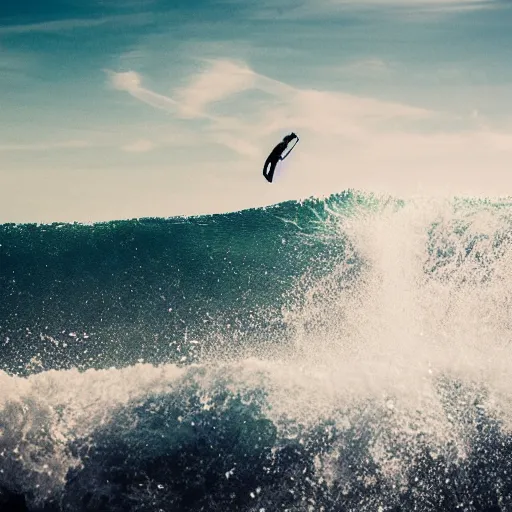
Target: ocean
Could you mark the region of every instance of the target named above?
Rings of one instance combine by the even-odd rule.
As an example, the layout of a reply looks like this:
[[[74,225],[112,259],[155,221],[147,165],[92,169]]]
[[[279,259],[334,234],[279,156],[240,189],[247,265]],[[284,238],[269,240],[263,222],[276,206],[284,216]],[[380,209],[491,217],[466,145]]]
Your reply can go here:
[[[256,512],[293,511],[512,511],[512,201],[462,198],[445,199],[381,197],[362,192],[348,191],[328,197],[286,202],[274,206],[208,216],[114,220],[102,223],[0,224],[0,511],[74,512],[89,511],[233,511]]]

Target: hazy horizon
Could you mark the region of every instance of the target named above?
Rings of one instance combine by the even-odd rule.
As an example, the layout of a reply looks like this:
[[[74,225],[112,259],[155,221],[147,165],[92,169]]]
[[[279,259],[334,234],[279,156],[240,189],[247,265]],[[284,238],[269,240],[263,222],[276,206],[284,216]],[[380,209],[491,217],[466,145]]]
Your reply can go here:
[[[0,11],[0,88],[2,115],[0,150],[0,222],[94,221],[125,218],[218,213],[354,189],[403,197],[453,195],[496,197],[512,195],[512,105],[509,101],[512,67],[506,51],[512,42],[512,6],[503,0],[431,0],[408,2],[401,0],[314,0],[266,2],[224,0],[195,2],[76,0],[19,3],[9,0]],[[300,142],[271,185],[260,174],[270,149],[290,130],[299,134]]]

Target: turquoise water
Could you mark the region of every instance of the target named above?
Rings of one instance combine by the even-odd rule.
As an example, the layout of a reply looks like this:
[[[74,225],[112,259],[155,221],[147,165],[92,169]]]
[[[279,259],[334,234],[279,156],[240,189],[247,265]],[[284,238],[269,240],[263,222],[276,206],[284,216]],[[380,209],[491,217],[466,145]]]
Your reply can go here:
[[[507,510],[512,509],[511,420],[509,367],[512,293],[512,203],[480,199],[436,201],[425,198],[408,201],[349,191],[327,197],[220,215],[116,221],[94,224],[0,225],[0,510],[225,511]]]

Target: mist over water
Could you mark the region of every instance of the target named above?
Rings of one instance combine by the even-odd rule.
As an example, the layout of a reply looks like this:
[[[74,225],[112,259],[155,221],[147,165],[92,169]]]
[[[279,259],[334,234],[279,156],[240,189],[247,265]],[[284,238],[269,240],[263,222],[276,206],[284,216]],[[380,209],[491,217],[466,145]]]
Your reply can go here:
[[[0,502],[6,510],[238,510],[243,511],[512,510],[512,416],[510,364],[510,298],[512,290],[511,205],[483,200],[398,200],[346,193],[328,198],[212,217],[109,223],[101,225],[1,226],[2,272],[0,407]]]

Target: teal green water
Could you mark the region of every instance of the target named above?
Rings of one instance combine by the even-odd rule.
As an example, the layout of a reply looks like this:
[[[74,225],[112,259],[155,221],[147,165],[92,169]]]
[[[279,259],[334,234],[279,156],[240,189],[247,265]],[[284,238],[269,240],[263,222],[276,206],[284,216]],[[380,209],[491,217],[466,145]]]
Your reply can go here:
[[[215,343],[228,329],[239,334],[231,343],[248,345],[268,340],[279,331],[280,313],[285,293],[308,268],[323,275],[343,256],[344,241],[335,230],[329,237],[329,219],[335,222],[333,215],[349,215],[360,203],[371,209],[373,200],[349,192],[322,200],[308,200],[303,203],[289,202],[273,207],[219,215],[183,218],[126,220],[87,225],[77,224],[23,225],[3,224],[0,229],[2,271],[0,275],[0,340],[4,340],[0,368],[19,373],[35,355],[41,362],[41,368],[101,367],[130,365],[140,359],[154,363],[179,360],[184,354],[176,352],[176,346],[186,337],[200,340],[203,345]],[[88,354],[82,357],[85,346]]]
[[[350,191],[324,198],[210,216],[125,220],[94,224],[0,225],[0,511],[60,512],[65,511],[309,511],[512,511],[512,465],[510,347],[512,336],[512,202],[475,199],[405,201]]]

